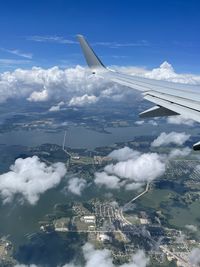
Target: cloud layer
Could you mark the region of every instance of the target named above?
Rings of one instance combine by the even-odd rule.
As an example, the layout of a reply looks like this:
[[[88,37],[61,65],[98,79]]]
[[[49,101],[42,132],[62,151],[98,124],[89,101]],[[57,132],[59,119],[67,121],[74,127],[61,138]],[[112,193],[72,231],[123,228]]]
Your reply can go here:
[[[0,102],[4,102],[8,99],[25,98],[31,101],[46,101],[51,100],[55,101],[63,99],[70,105],[81,105],[95,103],[102,99],[111,99],[115,101],[119,101],[131,94],[134,94],[134,90],[122,90],[120,85],[113,84],[103,79],[99,76],[91,75],[91,72],[85,68],[78,66],[73,68],[61,69],[57,66],[48,69],[44,69],[39,67],[34,67],[30,70],[22,69],[17,69],[12,72],[5,72],[0,74]],[[148,70],[143,68],[131,67],[117,67],[115,68],[129,74],[134,75],[151,78],[196,85],[200,84],[200,76],[188,74],[177,74],[169,63],[165,62],[159,67],[152,70]],[[51,38],[46,38],[51,41],[62,42],[69,42],[58,37]],[[42,38],[34,37],[39,41],[45,41]]]
[[[43,161],[42,163],[37,156],[33,156],[25,159],[20,158],[16,160],[14,164],[10,166],[10,171],[6,173],[0,175],[0,195],[4,202],[4,203],[11,202],[16,195],[20,195],[22,199],[27,201],[33,205],[38,201],[41,194],[50,189],[58,185],[66,173],[66,169],[64,163],[57,163],[50,165],[52,166],[47,166]]]

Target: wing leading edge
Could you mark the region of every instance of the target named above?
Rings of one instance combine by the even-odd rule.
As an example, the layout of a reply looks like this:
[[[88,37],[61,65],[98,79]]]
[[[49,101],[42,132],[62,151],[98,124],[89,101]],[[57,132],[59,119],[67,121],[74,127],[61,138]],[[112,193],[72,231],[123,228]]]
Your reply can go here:
[[[198,86],[194,86],[170,82],[165,81],[161,81],[125,74],[107,69],[92,49],[88,43],[82,35],[77,35],[86,60],[89,66],[93,71],[93,73],[100,72],[102,76],[116,83],[141,91],[145,99],[156,104],[153,108],[147,110],[139,114],[142,118],[147,117],[158,117],[162,116],[183,115],[195,121],[200,122],[200,92]],[[200,148],[200,144],[198,143],[193,146],[195,150]]]

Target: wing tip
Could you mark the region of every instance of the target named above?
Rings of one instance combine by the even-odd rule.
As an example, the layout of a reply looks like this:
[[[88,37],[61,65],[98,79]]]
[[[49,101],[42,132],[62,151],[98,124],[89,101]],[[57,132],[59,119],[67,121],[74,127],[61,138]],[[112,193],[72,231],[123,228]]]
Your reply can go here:
[[[81,47],[87,63],[90,68],[93,69],[107,68],[104,65],[95,53],[87,41],[85,37],[81,34],[78,34],[76,35]]]

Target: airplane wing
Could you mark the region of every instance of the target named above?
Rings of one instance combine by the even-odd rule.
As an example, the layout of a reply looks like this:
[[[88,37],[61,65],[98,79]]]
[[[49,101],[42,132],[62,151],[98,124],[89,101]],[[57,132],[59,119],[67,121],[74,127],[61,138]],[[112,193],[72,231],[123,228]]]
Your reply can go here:
[[[95,53],[86,40],[82,35],[78,35],[77,37],[80,44],[86,60],[88,65],[92,70],[93,74],[97,73],[101,73],[101,77],[102,76],[114,82],[130,88],[141,91],[145,99],[154,103],[156,105],[151,108],[139,114],[143,118],[148,117],[158,117],[163,116],[182,115],[195,121],[200,122],[200,88],[197,86],[182,84],[172,82],[162,81],[130,75],[107,69]],[[194,150],[200,150],[200,142],[193,145]]]

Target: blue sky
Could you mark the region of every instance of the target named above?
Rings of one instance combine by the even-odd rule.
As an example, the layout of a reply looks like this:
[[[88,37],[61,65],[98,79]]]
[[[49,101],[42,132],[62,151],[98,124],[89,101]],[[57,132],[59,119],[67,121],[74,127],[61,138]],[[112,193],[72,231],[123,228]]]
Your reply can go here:
[[[200,73],[200,18],[199,14],[200,6],[200,1],[195,0],[109,0],[16,0],[2,0],[0,3],[0,23],[1,27],[0,54],[0,71],[12,69],[19,67],[25,68],[29,68],[33,66],[50,67],[56,65],[62,67],[73,66],[77,64],[85,64],[75,37],[76,33],[81,33],[85,35],[101,58],[106,65],[125,65],[143,66],[150,68],[157,67],[165,60],[171,63],[178,72],[196,73]]]

